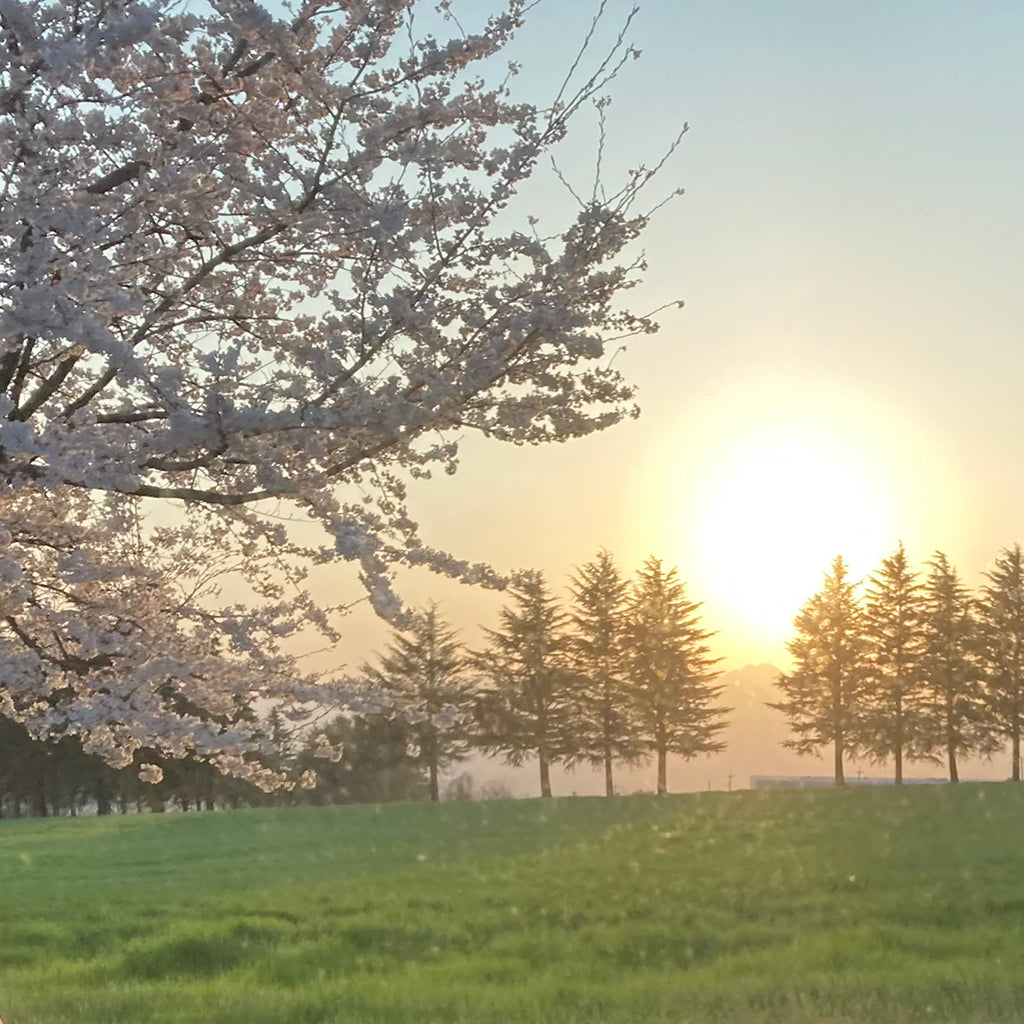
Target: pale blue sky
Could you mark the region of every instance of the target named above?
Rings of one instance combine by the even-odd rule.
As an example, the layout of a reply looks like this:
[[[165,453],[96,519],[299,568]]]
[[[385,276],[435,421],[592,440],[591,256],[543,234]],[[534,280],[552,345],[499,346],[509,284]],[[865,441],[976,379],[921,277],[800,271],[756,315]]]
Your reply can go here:
[[[657,158],[684,119],[692,128],[652,195],[682,185],[687,193],[661,212],[646,241],[650,269],[639,306],[683,297],[686,309],[664,315],[662,333],[638,343],[620,364],[639,385],[643,418],[585,441],[543,450],[510,449],[471,440],[459,476],[415,488],[413,509],[427,541],[503,567],[544,567],[559,586],[570,569],[605,544],[629,570],[650,551],[675,562],[706,610],[728,665],[781,659],[785,625],[796,609],[780,603],[808,597],[832,555],[849,545],[855,568],[862,549],[876,562],[902,538],[915,559],[944,546],[972,584],[998,547],[1024,538],[1024,353],[1019,310],[1024,260],[1024,5],[1013,3],[644,0],[630,36],[644,54],[620,76],[609,115],[608,175]],[[595,7],[589,0],[546,0],[535,11],[512,55],[525,66],[516,88],[536,102],[550,97]],[[727,523],[734,547],[768,576],[785,551],[806,562],[788,592],[764,596],[778,604],[758,623],[727,593],[740,577],[710,525]],[[406,582],[412,600],[437,597],[461,624],[488,623],[501,600],[416,576]],[[339,660],[356,665],[386,632],[362,614],[353,617]],[[559,158],[585,185],[593,160],[593,122],[584,121]],[[559,214],[567,198],[547,181],[532,187],[531,201],[542,216]],[[864,507],[835,517],[829,502],[843,499],[843,479],[864,495]],[[630,3],[609,0],[609,26],[627,13]],[[772,465],[792,448],[793,463],[773,477]],[[462,0],[463,11],[483,9],[483,0]]]

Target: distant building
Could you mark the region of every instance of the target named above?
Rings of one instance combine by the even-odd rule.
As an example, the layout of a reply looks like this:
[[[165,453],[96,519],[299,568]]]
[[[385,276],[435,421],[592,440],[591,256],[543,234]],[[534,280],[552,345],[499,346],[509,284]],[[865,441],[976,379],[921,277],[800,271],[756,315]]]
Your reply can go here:
[[[836,785],[833,776],[750,776],[750,788],[756,790],[832,788]],[[876,786],[893,785],[892,777],[871,777],[859,776],[845,779],[847,786]],[[905,778],[904,785],[920,785],[945,784],[948,780],[944,778]]]

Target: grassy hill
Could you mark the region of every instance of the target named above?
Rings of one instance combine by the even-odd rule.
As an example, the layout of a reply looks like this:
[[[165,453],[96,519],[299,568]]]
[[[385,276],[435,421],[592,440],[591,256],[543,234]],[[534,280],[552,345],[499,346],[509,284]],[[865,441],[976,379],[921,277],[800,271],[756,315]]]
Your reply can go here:
[[[841,792],[749,793],[465,804],[245,811],[219,814],[0,823],[0,1014],[7,1024],[442,1024],[593,1024],[597,1022],[1024,1021],[1024,787],[993,784]]]

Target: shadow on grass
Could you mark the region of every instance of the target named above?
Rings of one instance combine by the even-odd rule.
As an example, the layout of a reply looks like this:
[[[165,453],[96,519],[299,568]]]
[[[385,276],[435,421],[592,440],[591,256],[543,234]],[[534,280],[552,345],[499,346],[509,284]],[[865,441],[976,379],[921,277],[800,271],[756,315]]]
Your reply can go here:
[[[214,976],[240,967],[276,948],[291,938],[294,929],[279,919],[267,919],[262,921],[192,922],[187,926],[178,926],[170,932],[131,943],[121,957],[119,972],[124,978],[154,980],[177,977],[201,978]]]

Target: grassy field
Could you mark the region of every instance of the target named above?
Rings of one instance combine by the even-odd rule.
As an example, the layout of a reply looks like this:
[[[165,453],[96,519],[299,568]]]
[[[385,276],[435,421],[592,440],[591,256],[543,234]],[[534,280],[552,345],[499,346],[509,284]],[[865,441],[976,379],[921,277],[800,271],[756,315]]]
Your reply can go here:
[[[0,823],[0,1014],[7,1024],[454,1024],[595,1024],[599,1022],[789,1022],[1024,1021],[1024,786],[967,785],[839,792],[702,794],[691,796],[248,811],[217,814]]]

